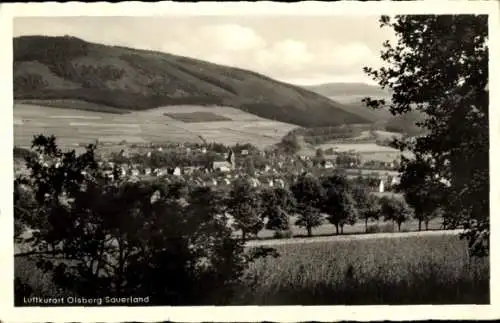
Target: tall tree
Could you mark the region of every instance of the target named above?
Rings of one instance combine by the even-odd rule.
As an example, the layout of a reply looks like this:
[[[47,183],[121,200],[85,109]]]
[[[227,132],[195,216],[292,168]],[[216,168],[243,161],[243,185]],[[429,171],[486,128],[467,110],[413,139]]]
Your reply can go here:
[[[371,219],[378,220],[380,216],[380,206],[379,199],[376,195],[368,194],[366,198],[361,205],[358,201],[358,210],[360,217],[364,220],[365,224],[365,232],[368,232],[368,221]]]
[[[244,242],[249,234],[257,234],[264,226],[262,215],[262,208],[261,197],[256,188],[251,186],[249,182],[245,180],[238,180],[233,182],[233,186],[230,192],[227,204],[229,213],[234,217],[237,230],[241,230],[242,234],[242,239]]]
[[[269,188],[262,191],[263,214],[268,220],[265,227],[270,230],[281,231],[289,230],[289,214],[295,209],[295,198],[289,190],[285,188]]]
[[[422,227],[422,223],[426,223],[426,229],[430,220],[438,214],[437,210],[445,203],[444,194],[443,194],[447,189],[447,185],[436,180],[433,176],[431,167],[424,161],[417,157],[416,159],[406,165],[406,170],[401,179],[400,186],[404,187],[404,195],[405,199],[414,210],[414,216],[418,221],[418,230],[421,231]]]
[[[401,231],[401,225],[405,222],[409,220],[411,216],[411,210],[408,206],[404,200],[400,200],[396,198],[382,197],[380,203],[380,212],[384,217],[384,221],[393,221],[398,227],[398,231]]]
[[[334,175],[324,179],[322,183],[324,191],[324,197],[321,204],[321,210],[328,215],[327,219],[336,227],[337,234],[342,233],[344,225],[348,224],[352,225],[355,224],[358,213],[356,207],[356,203],[351,192],[346,178],[339,175]]]
[[[376,80],[382,88],[389,88],[393,91],[389,110],[395,115],[402,115],[416,109],[424,114],[425,120],[417,125],[423,128],[425,135],[393,143],[401,149],[412,151],[419,159],[418,163],[428,164],[434,179],[445,178],[451,185],[445,192],[448,196],[445,206],[449,227],[463,226],[465,230],[462,236],[468,239],[472,254],[486,256],[489,252],[489,146],[488,108],[489,104],[488,83],[488,15],[404,15],[391,18],[384,16],[380,19],[381,27],[393,28],[398,41],[392,45],[388,40],[384,43],[381,57],[387,65],[379,69],[365,68],[365,72]],[[403,158],[400,170],[404,174],[412,169],[415,161]],[[383,100],[373,100],[365,98],[366,105],[376,108],[384,106]]]
[[[323,189],[318,179],[313,174],[302,174],[297,180],[291,188],[291,190],[297,202],[297,210],[299,214],[299,219],[295,222],[298,226],[306,228],[308,236],[312,236],[312,229],[322,224],[323,222],[323,217],[320,212],[321,205],[323,198]]]

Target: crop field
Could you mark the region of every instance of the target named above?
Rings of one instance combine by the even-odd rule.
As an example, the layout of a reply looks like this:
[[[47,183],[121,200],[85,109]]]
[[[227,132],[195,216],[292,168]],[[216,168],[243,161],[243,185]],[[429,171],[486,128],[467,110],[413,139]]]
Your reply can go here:
[[[351,150],[356,151],[360,153],[385,152],[400,152],[393,148],[384,146],[380,146],[375,143],[328,143],[324,144],[318,145],[319,148],[326,149],[332,148],[340,152],[346,152]]]
[[[459,239],[457,233],[431,232],[383,235],[359,235],[335,237],[320,241],[320,237],[301,242],[297,239],[279,240],[280,244],[269,244],[278,251],[280,257],[259,259],[246,270],[242,283],[234,297],[227,305],[362,305],[489,304],[489,258],[474,258],[469,256],[465,241]],[[43,272],[35,266],[36,258],[15,257],[15,276],[32,287],[35,293],[41,295],[61,296],[74,294],[70,291],[57,289],[52,280],[52,276]]]
[[[221,116],[215,113],[206,111],[197,111],[199,112],[177,113],[165,113],[165,115],[176,120],[188,123],[193,122],[193,123],[200,122],[205,122],[228,121],[232,121],[228,117]]]
[[[316,146],[324,150],[331,148],[338,152],[354,152],[359,154],[361,161],[364,162],[372,160],[390,162],[396,159],[399,159],[402,154],[399,150],[390,147],[377,145],[375,142],[370,142],[356,143],[353,139],[353,142],[345,143],[327,143]],[[411,157],[409,152],[404,152],[403,155],[407,157]],[[311,154],[315,153],[313,150]]]
[[[225,107],[172,106],[142,111],[136,111],[123,114],[119,114],[81,110],[58,108],[22,103],[16,103],[14,107],[14,144],[21,147],[29,146],[34,134],[54,134],[58,139],[59,144],[65,148],[74,148],[81,144],[93,143],[97,140],[106,144],[141,143],[150,142],[154,143],[177,142],[217,142],[229,145],[240,143],[250,143],[262,148],[280,141],[283,136],[297,126],[289,124],[267,120],[233,108]],[[195,114],[195,116],[215,114],[230,121],[206,122],[183,122],[165,115],[167,113]]]
[[[254,263],[246,273],[245,282],[233,304],[238,305],[384,305],[439,304],[489,304],[489,259],[470,258],[467,251],[466,242],[451,234],[433,235],[419,234],[386,238],[360,239],[356,237],[319,242],[274,245],[281,257],[261,259]]]

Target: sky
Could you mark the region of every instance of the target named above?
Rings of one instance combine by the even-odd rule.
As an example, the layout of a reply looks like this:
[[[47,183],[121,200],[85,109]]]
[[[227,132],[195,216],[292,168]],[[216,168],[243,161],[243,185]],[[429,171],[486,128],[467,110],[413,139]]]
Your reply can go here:
[[[228,16],[224,16],[182,16],[128,17],[90,16],[68,17],[29,17],[15,18],[13,29],[14,37],[25,35],[70,35],[92,42],[154,50],[205,60],[210,62],[252,70],[282,81],[296,84],[307,85],[334,82],[355,82],[374,83],[362,70],[363,66],[381,67],[380,53],[382,43],[386,40],[394,41],[395,37],[390,29],[379,27],[378,16]]]

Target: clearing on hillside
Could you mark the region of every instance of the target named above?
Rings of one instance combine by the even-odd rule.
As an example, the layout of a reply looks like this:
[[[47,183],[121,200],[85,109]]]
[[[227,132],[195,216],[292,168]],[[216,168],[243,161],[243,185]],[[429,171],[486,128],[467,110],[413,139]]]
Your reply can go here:
[[[159,143],[172,142],[176,143],[195,142],[216,142],[229,145],[249,143],[261,148],[278,143],[287,132],[298,126],[265,119],[233,108],[225,107],[179,106],[164,107],[143,111],[136,111],[123,114],[117,114],[80,110],[49,107],[40,105],[40,100],[38,105],[18,103],[14,104],[14,144],[23,147],[30,146],[33,136],[38,134],[55,135],[63,148],[75,148],[82,144],[95,143],[96,139],[103,144]],[[213,122],[182,122],[166,115],[178,113],[204,115],[216,115],[229,120]]]
[[[165,113],[165,115],[176,120],[188,123],[205,122],[229,121],[232,119],[222,116],[221,116],[212,112],[198,111],[199,112],[177,113]]]

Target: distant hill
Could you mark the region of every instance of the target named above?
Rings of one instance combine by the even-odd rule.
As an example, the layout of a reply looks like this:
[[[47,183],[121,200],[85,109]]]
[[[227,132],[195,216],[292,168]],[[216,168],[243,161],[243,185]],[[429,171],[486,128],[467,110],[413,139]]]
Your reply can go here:
[[[328,97],[336,102],[342,103],[341,108],[362,118],[367,119],[386,130],[396,132],[405,133],[411,135],[419,134],[423,131],[415,125],[415,122],[421,121],[424,117],[422,113],[415,111],[410,112],[404,115],[393,116],[388,110],[384,109],[374,110],[366,107],[361,101],[364,97],[370,97],[376,99],[384,99],[389,103],[391,99],[391,94],[389,90],[384,90],[377,86],[364,83],[327,83],[318,85],[302,86],[304,88]]]
[[[258,73],[165,53],[91,43],[75,37],[22,36],[14,39],[14,99],[66,99],[86,101],[96,105],[124,111],[145,110],[170,105],[229,106],[267,119],[299,125],[305,127],[318,127],[349,124],[366,124],[374,121],[351,111],[342,104],[306,89],[274,80]]]
[[[364,98],[368,96],[374,98],[382,98],[390,101],[390,93],[375,86],[363,83],[326,83],[317,85],[303,86],[304,88],[312,91],[329,98],[334,101],[342,103],[342,107],[345,111],[356,114],[356,115],[369,120],[373,123],[384,122],[390,118],[391,118],[391,114],[386,110],[375,110],[367,108],[361,101]]]

